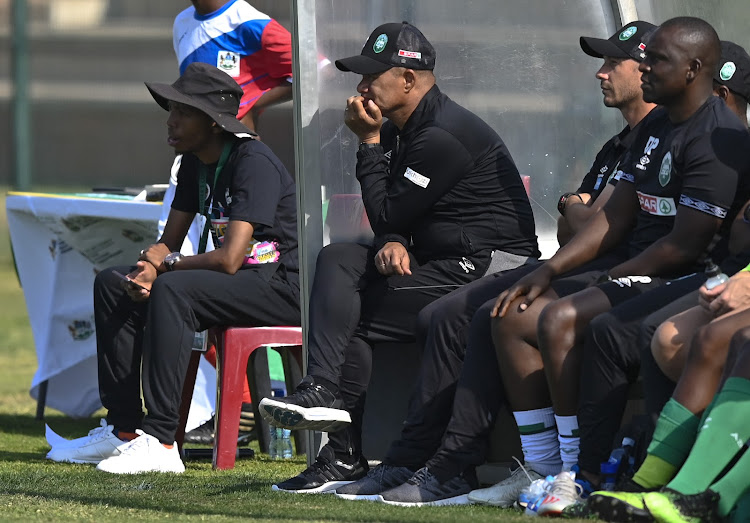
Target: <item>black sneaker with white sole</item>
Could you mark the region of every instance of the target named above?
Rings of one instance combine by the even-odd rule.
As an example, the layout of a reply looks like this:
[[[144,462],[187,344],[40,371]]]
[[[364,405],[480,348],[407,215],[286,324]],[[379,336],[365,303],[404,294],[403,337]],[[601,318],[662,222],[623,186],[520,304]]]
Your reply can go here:
[[[254,416],[252,403],[243,403],[241,408],[239,432],[238,437],[238,446],[245,446],[249,445],[250,441],[257,438],[257,434],[254,429]],[[215,415],[198,427],[184,434],[184,443],[207,445],[213,446],[215,442]]]
[[[448,505],[469,504],[468,494],[478,486],[472,469],[461,475],[456,476],[442,483],[431,473],[427,467],[423,467],[416,472],[407,482],[395,488],[386,491],[381,494],[383,503],[402,506],[429,506]]]
[[[357,481],[336,489],[335,495],[343,499],[352,500],[361,500],[382,501],[381,493],[385,491],[401,485],[410,479],[414,473],[412,469],[405,467],[385,464],[381,463],[369,471],[365,477]]]
[[[331,493],[338,488],[363,478],[369,472],[366,460],[362,459],[352,464],[348,464],[341,460],[335,458],[333,451],[325,445],[321,450],[315,462],[299,475],[272,486],[272,490],[294,493]]]
[[[344,409],[342,400],[324,386],[316,383],[311,376],[306,376],[298,386],[292,395],[282,398],[264,398],[259,405],[260,413],[268,423],[282,428],[302,430],[314,430],[324,432],[336,432],[351,423],[351,418],[348,412]]]

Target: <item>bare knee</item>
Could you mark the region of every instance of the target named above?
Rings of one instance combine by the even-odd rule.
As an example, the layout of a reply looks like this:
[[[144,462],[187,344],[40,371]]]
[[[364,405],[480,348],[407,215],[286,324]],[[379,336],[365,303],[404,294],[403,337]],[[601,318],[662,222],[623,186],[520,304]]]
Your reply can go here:
[[[521,298],[512,303],[503,317],[497,317],[492,319],[491,326],[493,338],[496,346],[504,340],[514,338],[524,340],[529,340],[536,339],[536,328],[539,315],[532,310],[519,311],[518,305],[523,302]]]
[[[670,363],[677,354],[681,351],[683,347],[682,343],[678,339],[678,333],[674,323],[670,321],[666,321],[658,327],[653,336],[651,342],[651,351],[656,362],[662,369]]]
[[[560,300],[551,303],[544,308],[540,315],[537,327],[540,342],[546,345],[547,341],[557,338],[565,338],[574,335],[577,313],[572,303],[564,300]]]
[[[689,359],[703,366],[721,366],[725,363],[728,351],[729,342],[720,326],[713,323],[702,327],[696,332],[690,347]]]

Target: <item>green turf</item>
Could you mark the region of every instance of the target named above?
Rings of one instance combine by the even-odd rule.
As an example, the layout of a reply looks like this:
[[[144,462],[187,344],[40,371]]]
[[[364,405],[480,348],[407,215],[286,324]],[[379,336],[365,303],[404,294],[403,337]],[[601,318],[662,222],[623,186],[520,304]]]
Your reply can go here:
[[[474,506],[421,508],[402,508],[367,502],[347,502],[328,495],[294,495],[272,492],[269,485],[294,475],[305,467],[304,456],[283,462],[271,461],[261,455],[257,458],[240,460],[233,471],[212,471],[209,461],[188,461],[186,473],[181,475],[153,474],[114,476],[96,471],[93,466],[52,463],[44,459],[48,448],[44,436],[44,423],[34,419],[35,403],[27,394],[36,364],[34,348],[22,293],[15,275],[10,252],[4,201],[2,197],[0,221],[0,330],[3,334],[0,343],[0,521],[63,521],[144,520],[233,521],[248,518],[263,521],[412,521],[417,522],[450,521],[522,521],[526,518],[513,511]],[[91,419],[74,420],[48,408],[47,420],[62,436],[71,437],[83,435],[98,424],[99,413]]]

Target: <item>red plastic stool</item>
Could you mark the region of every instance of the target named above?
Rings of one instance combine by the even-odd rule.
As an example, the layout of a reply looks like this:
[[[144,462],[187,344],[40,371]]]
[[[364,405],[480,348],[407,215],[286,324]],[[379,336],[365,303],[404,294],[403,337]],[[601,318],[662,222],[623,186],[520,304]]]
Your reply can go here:
[[[262,347],[284,347],[293,348],[292,354],[302,370],[302,332],[300,327],[279,326],[281,327],[237,327],[215,328],[209,330],[209,339],[215,338],[217,357],[217,378],[216,429],[213,456],[213,469],[233,469],[235,464],[244,381],[246,377],[257,373],[251,368],[250,357],[255,350]],[[201,352],[193,352],[190,364],[183,389],[180,424],[175,439],[181,447],[184,438],[185,426]],[[262,449],[267,437],[265,427],[257,411],[257,403],[253,402],[257,430]],[[252,391],[254,380],[251,379],[251,393],[254,398],[261,398],[257,393],[270,391]],[[262,371],[267,374],[267,367]]]

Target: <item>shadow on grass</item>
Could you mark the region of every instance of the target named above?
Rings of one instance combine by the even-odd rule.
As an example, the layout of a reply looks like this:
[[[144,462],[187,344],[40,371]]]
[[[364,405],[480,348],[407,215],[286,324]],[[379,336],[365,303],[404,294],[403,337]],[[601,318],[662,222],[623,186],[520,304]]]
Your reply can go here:
[[[151,511],[170,514],[177,517],[181,514],[187,516],[219,516],[233,518],[258,518],[264,520],[303,521],[315,520],[336,521],[351,521],[352,513],[342,510],[335,501],[343,502],[330,495],[331,503],[318,503],[316,507],[297,508],[291,511],[283,506],[294,498],[281,494],[285,499],[279,499],[279,493],[271,493],[268,483],[254,485],[248,490],[248,483],[245,488],[231,489],[238,492],[247,492],[248,496],[247,501],[238,503],[236,499],[223,500],[225,488],[206,495],[200,503],[192,495],[193,488],[186,486],[184,490],[184,497],[178,500],[168,500],[163,496],[154,497],[147,492],[152,488],[145,479],[140,485],[129,490],[144,491],[144,496],[129,499],[117,498],[112,492],[101,495],[91,495],[68,493],[44,493],[32,488],[3,488],[4,495],[17,495],[33,497],[36,503],[47,501],[95,506],[99,505],[107,509],[115,507],[125,510]],[[369,520],[382,521],[397,521],[401,520],[377,511],[363,518],[361,514],[356,519],[363,521]],[[255,491],[260,489],[270,494],[260,497]],[[210,487],[200,486],[209,491]]]
[[[68,438],[74,438],[84,436],[92,429],[99,426],[99,418],[73,418],[59,414],[46,415],[44,420],[38,420],[32,415],[6,414],[0,413],[0,433],[28,436],[45,436],[45,422],[56,432],[62,436]]]
[[[0,450],[0,462],[6,462],[19,461],[29,464],[37,463],[37,464],[46,462],[45,455],[46,453],[36,451],[32,452],[6,451]]]
[[[13,434],[29,436],[35,436],[44,435],[44,421],[36,420],[34,416],[28,415],[0,414],[0,433]]]

